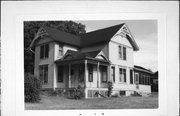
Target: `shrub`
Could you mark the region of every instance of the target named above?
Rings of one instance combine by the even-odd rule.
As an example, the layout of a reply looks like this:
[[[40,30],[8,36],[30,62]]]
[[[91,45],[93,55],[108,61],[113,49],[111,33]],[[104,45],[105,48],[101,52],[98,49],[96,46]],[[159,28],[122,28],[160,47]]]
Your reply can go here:
[[[112,82],[108,82],[108,94],[107,92],[108,96],[109,97],[110,97],[112,92],[113,87],[113,83]]]
[[[24,83],[25,91],[25,102],[37,102],[41,99],[40,96],[40,92],[41,84],[40,80],[39,80],[31,74],[27,73],[27,75],[26,73],[24,79],[25,79]]]
[[[133,92],[135,93],[131,94],[131,96],[135,96],[139,97],[143,96],[141,94],[135,91]]]

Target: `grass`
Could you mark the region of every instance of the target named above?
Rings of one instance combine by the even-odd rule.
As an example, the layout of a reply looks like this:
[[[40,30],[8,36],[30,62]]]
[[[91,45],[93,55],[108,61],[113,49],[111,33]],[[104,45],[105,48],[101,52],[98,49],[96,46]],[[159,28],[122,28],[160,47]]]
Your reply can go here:
[[[153,94],[152,96],[146,97],[133,97],[131,96],[127,97],[109,98],[101,98],[85,99],[77,100],[73,99],[69,99],[62,97],[57,96],[53,96],[41,95],[42,100],[38,103],[25,103],[25,109],[28,110],[49,110],[68,109],[143,109],[158,108],[158,98],[157,94]]]

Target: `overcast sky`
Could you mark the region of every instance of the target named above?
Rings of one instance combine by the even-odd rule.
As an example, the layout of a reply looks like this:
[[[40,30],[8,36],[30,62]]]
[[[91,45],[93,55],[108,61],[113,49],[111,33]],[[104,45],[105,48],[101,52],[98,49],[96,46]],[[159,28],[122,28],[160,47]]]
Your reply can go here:
[[[134,64],[137,65],[142,66],[145,68],[150,69],[153,71],[157,71],[158,69],[158,53],[157,46],[158,42],[157,35],[157,21],[155,20],[129,20],[119,21],[115,20],[109,21],[104,21],[100,20],[102,21],[77,21],[75,22],[80,22],[85,25],[86,25],[86,30],[87,32],[103,28],[119,24],[124,23],[126,23],[130,30],[134,38],[140,49],[139,51],[134,52]]]

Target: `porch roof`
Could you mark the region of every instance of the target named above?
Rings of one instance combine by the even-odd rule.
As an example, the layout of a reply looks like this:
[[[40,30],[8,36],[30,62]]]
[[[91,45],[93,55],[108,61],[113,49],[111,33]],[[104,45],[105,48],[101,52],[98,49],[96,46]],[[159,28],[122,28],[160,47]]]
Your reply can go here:
[[[96,51],[81,53],[83,52],[76,51],[68,50],[64,56],[64,57],[55,61],[55,63],[65,65],[63,64],[78,63],[83,63],[85,59],[86,60],[87,60],[88,63],[98,63],[98,62],[102,64],[110,64],[110,61],[108,60],[103,59],[95,58],[98,54],[100,51]]]

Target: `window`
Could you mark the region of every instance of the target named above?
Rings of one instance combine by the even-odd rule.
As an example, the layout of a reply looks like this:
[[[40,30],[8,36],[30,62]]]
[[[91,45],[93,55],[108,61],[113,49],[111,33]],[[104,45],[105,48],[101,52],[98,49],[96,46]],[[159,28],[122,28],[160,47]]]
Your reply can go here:
[[[126,60],[126,49],[127,48],[123,47],[123,60]]]
[[[138,84],[139,84],[139,74],[137,73],[135,73],[135,83]]]
[[[122,48],[123,47],[119,46],[119,58],[122,59]]]
[[[49,56],[49,44],[44,44],[46,45],[41,45],[40,50],[40,59],[48,58]]]
[[[126,82],[126,69],[120,68],[119,69],[119,81],[122,82]]]
[[[123,60],[126,60],[127,56],[126,58],[126,47],[119,46],[119,51],[118,49],[119,54],[119,58]]]
[[[142,75],[143,74],[139,73],[139,84],[142,84]]]
[[[56,81],[60,82],[63,82],[63,66],[58,66],[58,80]]]
[[[81,64],[79,66],[79,80],[78,78],[79,82],[84,82],[84,66],[85,65]]]
[[[60,45],[59,44],[59,49],[58,56],[63,56],[63,47]]]
[[[88,80],[89,82],[93,82],[93,66],[94,65],[90,64],[88,66],[89,73]]]
[[[130,70],[130,84],[133,84],[133,70]]]
[[[102,69],[102,73],[101,76],[102,82],[107,82],[107,67],[106,66],[102,66],[101,69]]]
[[[48,65],[43,65],[39,66],[39,79],[44,83],[48,83]]]
[[[145,82],[145,77],[142,73],[142,82],[143,86],[145,84],[144,80]]]
[[[111,73],[112,81],[115,82],[115,67],[113,65],[111,68]]]

